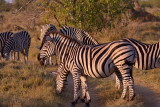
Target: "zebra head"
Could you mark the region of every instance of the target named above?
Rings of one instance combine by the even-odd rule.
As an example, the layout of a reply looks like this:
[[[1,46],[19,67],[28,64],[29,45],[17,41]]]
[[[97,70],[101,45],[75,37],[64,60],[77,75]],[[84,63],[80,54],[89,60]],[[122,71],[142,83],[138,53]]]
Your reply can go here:
[[[44,61],[48,58],[54,55],[55,55],[55,44],[50,41],[45,41],[45,42],[42,47],[38,55],[38,59],[43,66]]]
[[[56,27],[52,24],[45,24],[47,25],[43,25],[41,29],[40,40],[42,41],[45,36],[46,32],[53,31],[51,30],[56,31],[57,31]]]
[[[4,52],[3,50],[2,55],[2,57],[6,59],[7,60],[11,59],[10,58],[10,53],[8,52]]]

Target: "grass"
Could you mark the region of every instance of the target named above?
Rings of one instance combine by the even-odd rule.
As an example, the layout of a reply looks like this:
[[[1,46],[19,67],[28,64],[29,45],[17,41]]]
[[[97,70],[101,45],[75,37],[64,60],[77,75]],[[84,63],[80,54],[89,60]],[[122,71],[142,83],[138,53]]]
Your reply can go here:
[[[137,70],[139,69],[135,70],[134,76],[135,74],[136,79],[137,77],[139,82],[140,80],[142,82],[149,87],[153,87],[151,88],[158,90],[160,87],[160,83],[159,85],[160,81],[160,74],[159,70],[160,70],[158,67],[157,69],[147,70]]]

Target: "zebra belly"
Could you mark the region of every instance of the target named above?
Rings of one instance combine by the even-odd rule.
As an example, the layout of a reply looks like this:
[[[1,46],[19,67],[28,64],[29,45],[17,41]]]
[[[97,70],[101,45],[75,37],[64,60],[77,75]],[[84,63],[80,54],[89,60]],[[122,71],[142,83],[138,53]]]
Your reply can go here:
[[[85,66],[83,69],[84,69],[84,74],[93,78],[104,78],[110,76],[116,69],[116,68],[113,63],[109,64],[102,65],[104,64],[100,63],[99,62],[96,66],[92,61],[92,65],[91,63],[92,66],[87,66],[89,67]]]

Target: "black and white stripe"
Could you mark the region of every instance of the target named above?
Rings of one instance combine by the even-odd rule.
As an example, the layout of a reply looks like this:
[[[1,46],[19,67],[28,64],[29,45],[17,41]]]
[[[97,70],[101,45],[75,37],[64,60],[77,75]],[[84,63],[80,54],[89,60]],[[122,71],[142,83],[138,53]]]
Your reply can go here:
[[[143,70],[147,70],[156,68],[160,67],[160,42],[153,44],[146,44],[141,42],[134,39],[124,39],[127,41],[134,47],[135,47],[135,48],[137,52],[137,57],[136,62],[134,66],[139,69]],[[116,77],[116,86],[119,90],[121,88],[121,84],[120,80]]]
[[[80,76],[89,76],[95,78],[104,78],[110,76],[113,72],[117,72],[119,71],[123,78],[123,87],[122,98],[125,98],[127,90],[127,87],[129,87],[129,98],[131,101],[134,97],[134,85],[133,78],[131,74],[132,70],[132,67],[135,61],[136,55],[136,53],[134,47],[127,41],[123,40],[112,42],[105,44],[103,44],[92,46],[83,45],[72,39],[59,33],[52,32],[48,34],[52,38],[52,42],[48,41],[46,41],[39,54],[39,60],[42,60],[46,58],[54,53],[56,53],[56,54],[60,60],[60,65],[58,71],[58,75],[56,81],[57,85],[56,90],[59,93],[61,93],[64,83],[67,79],[67,75],[71,72],[74,82],[74,102],[71,104],[75,104],[77,101],[79,96],[78,95],[79,90],[80,86]],[[87,99],[88,104],[90,99]]]
[[[8,60],[10,56],[11,55],[9,55],[11,51],[20,52],[24,55],[25,63],[27,63],[28,59],[28,54],[31,41],[31,38],[28,32],[26,31],[20,31],[22,32],[15,33],[9,38],[4,47],[3,52],[3,57],[7,59]]]
[[[0,34],[0,51],[1,53],[3,49],[5,45],[5,44],[9,38],[10,38],[13,33],[11,32],[3,32],[1,33]],[[2,56],[2,53],[1,54]]]
[[[47,25],[43,25],[41,29],[41,36],[40,34],[41,45],[40,49],[41,49],[43,45],[46,40],[50,40],[50,39],[48,36],[47,38],[45,34],[48,32],[53,31],[51,30],[56,31],[57,31],[56,27],[52,24],[45,24]],[[44,59],[43,65],[52,65],[52,58],[51,57],[47,58],[45,61]],[[57,66],[57,62],[56,60],[56,64]]]
[[[60,30],[61,33],[70,37],[73,39],[77,40],[79,43],[86,45],[98,45],[98,42],[93,38],[86,32],[84,30],[78,29],[71,27],[67,26],[63,26]]]

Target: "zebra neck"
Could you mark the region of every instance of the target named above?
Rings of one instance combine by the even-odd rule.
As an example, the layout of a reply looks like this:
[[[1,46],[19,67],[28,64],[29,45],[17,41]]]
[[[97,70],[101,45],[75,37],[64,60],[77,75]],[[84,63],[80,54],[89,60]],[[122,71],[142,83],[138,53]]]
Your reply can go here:
[[[56,53],[58,56],[60,60],[61,61],[65,61],[66,59],[64,58],[67,58],[73,55],[70,55],[74,53],[77,51],[77,50],[81,45],[77,43],[71,39],[66,38],[63,38],[59,39],[56,43],[55,41],[56,47],[55,45],[56,50],[55,48]]]

